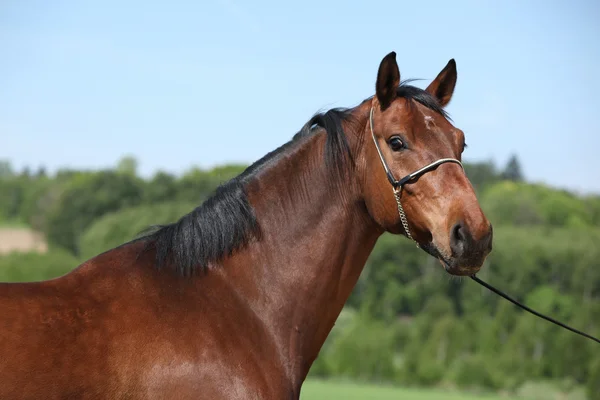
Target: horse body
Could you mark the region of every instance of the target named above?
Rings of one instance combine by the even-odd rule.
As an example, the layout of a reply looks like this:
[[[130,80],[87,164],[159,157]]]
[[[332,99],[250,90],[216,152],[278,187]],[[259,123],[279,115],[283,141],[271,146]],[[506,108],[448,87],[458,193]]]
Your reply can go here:
[[[113,399],[186,398],[199,398],[220,398],[217,394],[224,386],[240,390],[244,379],[248,380],[244,391],[226,398],[243,398],[254,390],[259,398],[265,398],[248,374],[235,378],[235,372],[225,366],[238,364],[241,359],[250,376],[261,370],[260,353],[270,348],[264,330],[253,315],[242,311],[247,307],[227,290],[229,283],[213,298],[191,281],[157,274],[144,273],[144,267],[136,257],[137,245],[127,245],[92,259],[62,278],[40,283],[1,284],[0,289],[0,311],[3,315],[0,336],[0,348],[2,352],[0,398],[5,399]],[[220,286],[218,277],[206,278],[205,286],[216,288]],[[248,328],[239,335],[234,335],[230,328],[238,323]],[[262,351],[252,351],[253,347],[242,345],[250,341],[263,344]],[[118,265],[106,265],[114,260],[119,259]],[[234,317],[228,310],[236,310]]]
[[[445,104],[448,90],[454,89],[446,67],[426,92],[397,91],[405,97],[393,100],[398,83],[388,55],[382,62],[378,76],[377,96],[348,111],[331,111],[314,117],[291,142],[251,166],[241,176],[222,186],[212,198],[176,223],[92,258],[65,276],[44,282],[0,284],[0,399],[299,399],[301,386],[353,288],[379,236],[386,231],[405,234],[375,149],[366,145],[369,112],[375,105],[382,114],[375,119],[381,136],[396,132],[397,119],[411,124],[406,134],[416,150],[427,144],[429,148],[410,157],[385,151],[392,169],[403,172],[434,157],[460,154],[460,137],[443,116],[434,98]],[[477,205],[471,186],[457,166],[441,166],[406,189],[402,197],[414,238],[428,253],[439,258],[448,272],[460,275],[479,268],[490,249],[491,229]],[[435,189],[431,198],[416,187]],[[446,198],[439,192],[451,189],[452,196]]]

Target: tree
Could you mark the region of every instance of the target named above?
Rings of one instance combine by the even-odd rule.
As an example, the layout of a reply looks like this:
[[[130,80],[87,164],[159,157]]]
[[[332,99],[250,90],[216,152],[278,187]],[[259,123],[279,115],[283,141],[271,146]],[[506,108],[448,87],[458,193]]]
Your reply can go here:
[[[144,203],[149,203],[149,204],[172,201],[177,198],[178,188],[175,176],[172,175],[165,172],[158,171],[146,186],[144,196]]]
[[[80,243],[81,257],[85,259],[91,258],[101,253],[133,239],[143,231],[152,226],[166,224],[175,222],[195,208],[195,203],[166,202],[165,203],[125,208],[98,218],[93,222],[81,237]]]
[[[587,393],[590,400],[600,400],[600,358],[596,357],[590,362],[589,371],[589,377],[587,383]]]
[[[136,159],[132,156],[125,156],[120,159],[117,165],[117,171],[120,173],[127,174],[132,176],[136,176],[137,172],[138,163]]]
[[[31,252],[26,253],[14,252],[0,257],[0,282],[22,282],[37,281],[55,278],[65,274],[78,266],[79,262],[73,255],[64,250],[54,248],[45,253]]]
[[[177,200],[184,201],[190,201],[199,203],[205,200],[212,194],[218,186],[228,181],[241,173],[245,166],[233,164],[234,165],[224,165],[210,170],[206,170],[198,168],[193,168],[185,173],[178,181],[178,196]]]
[[[496,169],[496,167],[492,161],[484,161],[486,162],[472,163],[463,163],[465,170],[467,176],[474,187],[478,191],[483,190],[485,186],[492,184],[500,179],[500,173]]]
[[[29,166],[25,166],[22,171],[21,173],[21,177],[28,178],[30,178],[32,176],[31,169]]]
[[[126,207],[138,205],[142,199],[144,187],[144,182],[137,178],[128,174],[122,174],[111,171],[103,171],[88,175],[75,176],[62,194],[55,208],[49,217],[47,233],[48,240],[71,251],[79,256],[79,238],[86,228],[97,218],[107,213]]]
[[[522,182],[524,179],[520,163],[516,155],[514,153],[509,159],[505,168],[502,174],[503,179],[509,180],[517,182]]]
[[[35,175],[36,178],[42,178],[47,176],[46,168],[44,166],[40,166],[36,172]]]
[[[0,160],[0,179],[9,178],[7,177],[12,177],[14,174],[12,167],[9,161],[4,160]]]

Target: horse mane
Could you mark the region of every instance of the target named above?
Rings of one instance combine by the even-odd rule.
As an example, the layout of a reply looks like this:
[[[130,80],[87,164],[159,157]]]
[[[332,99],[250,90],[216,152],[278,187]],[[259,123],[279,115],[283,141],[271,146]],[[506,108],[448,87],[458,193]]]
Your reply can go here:
[[[285,144],[267,154],[244,170],[240,175],[220,185],[212,196],[199,206],[172,224],[152,226],[134,241],[145,241],[144,251],[155,249],[155,264],[158,269],[171,265],[179,275],[187,276],[206,271],[209,265],[218,261],[245,246],[252,239],[260,239],[261,235],[260,225],[249,202],[246,191],[247,183],[256,178],[260,171],[273,165],[286,156],[294,146],[307,136],[325,131],[326,137],[324,160],[331,173],[331,183],[340,182],[338,178],[348,172],[348,166],[354,164],[349,145],[342,123],[353,121],[352,108],[336,108],[315,115]],[[435,99],[427,92],[416,87],[407,85],[405,80],[398,88],[398,97],[412,99],[447,117],[445,112]]]

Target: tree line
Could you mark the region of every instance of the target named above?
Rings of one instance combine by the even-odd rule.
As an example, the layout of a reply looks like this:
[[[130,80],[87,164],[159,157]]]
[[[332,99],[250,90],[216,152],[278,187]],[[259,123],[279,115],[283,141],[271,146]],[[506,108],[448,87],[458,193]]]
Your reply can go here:
[[[312,376],[398,383],[410,385],[474,387],[519,392],[532,385],[546,385],[563,392],[586,393],[589,399],[600,399],[600,359],[595,343],[520,311],[511,304],[467,280],[450,278],[434,259],[415,248],[409,240],[385,234],[377,244],[346,306],[311,371]],[[94,171],[62,170],[51,176],[43,169],[14,171],[7,162],[0,163],[0,224],[23,224],[45,233],[51,248],[47,254],[13,254],[0,258],[0,280],[32,280],[45,279],[65,273],[81,262],[130,239],[149,225],[173,222],[209,197],[218,185],[240,173],[245,165],[226,165],[207,170],[194,168],[179,176],[160,171],[146,180],[137,175],[135,158],[123,158],[114,168]],[[565,190],[527,181],[515,156],[501,169],[491,162],[465,163],[465,170],[475,188],[483,209],[494,226],[494,249],[479,276],[504,289],[530,306],[595,335],[600,335],[600,195],[576,195]]]

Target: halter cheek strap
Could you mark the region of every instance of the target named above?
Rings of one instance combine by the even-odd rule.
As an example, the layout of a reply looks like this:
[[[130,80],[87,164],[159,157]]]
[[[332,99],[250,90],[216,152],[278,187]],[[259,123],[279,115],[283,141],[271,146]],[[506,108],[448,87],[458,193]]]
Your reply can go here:
[[[438,166],[444,163],[450,162],[459,164],[464,169],[463,165],[459,160],[452,158],[445,158],[439,159],[405,176],[399,180],[395,179],[383,156],[381,149],[377,142],[374,132],[373,123],[373,116],[374,110],[371,106],[369,119],[370,125],[371,135],[387,177],[393,188],[393,192],[397,203],[398,211],[403,227],[408,237],[409,238],[417,243],[417,248],[419,245],[413,237],[412,237],[404,210],[400,200],[400,195],[403,185],[423,174],[434,169]]]

